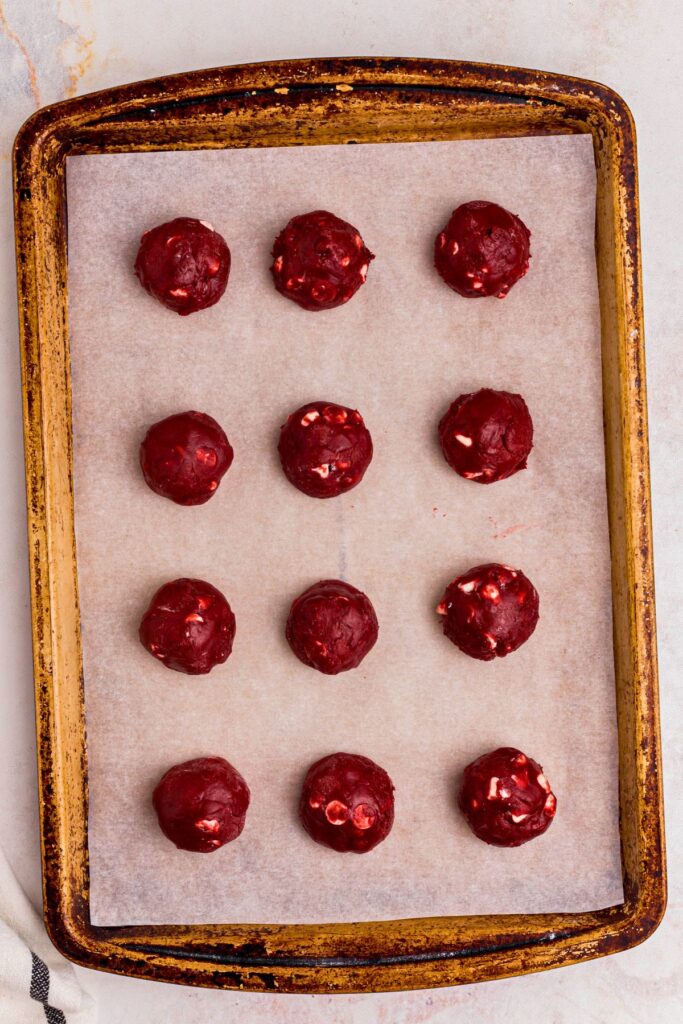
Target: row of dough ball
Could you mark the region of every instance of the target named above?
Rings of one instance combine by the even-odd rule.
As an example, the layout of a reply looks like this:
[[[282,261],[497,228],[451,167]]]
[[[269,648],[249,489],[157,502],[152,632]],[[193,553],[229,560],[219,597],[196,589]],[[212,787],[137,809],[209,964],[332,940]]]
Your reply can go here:
[[[311,839],[338,852],[368,853],[389,836],[394,822],[394,786],[388,772],[366,756],[336,752],[320,759],[308,768],[300,793],[298,818]],[[486,843],[501,847],[517,847],[545,833],[554,818],[557,802],[541,766],[517,748],[502,747],[482,755],[464,769],[458,793],[458,805],[475,835]],[[240,772],[224,758],[213,756],[194,759],[171,767],[156,785],[152,798],[162,832],[182,851],[210,853],[238,838],[243,831],[250,800],[250,789]]]
[[[348,302],[365,282],[373,256],[356,227],[327,211],[317,210],[293,217],[275,239],[272,250],[271,272],[276,290],[305,310],[314,312],[336,308]],[[477,200],[459,206],[441,231],[437,233],[434,244],[434,266],[447,285],[457,293],[468,298],[493,296],[504,299],[512,286],[528,271],[530,256],[530,232],[520,218],[495,203]],[[142,236],[134,268],[140,282],[147,292],[169,309],[181,315],[188,315],[218,303],[227,288],[232,256],[226,240],[207,222],[183,216],[152,228]]]
[[[371,435],[359,411],[327,401],[314,401],[297,408],[281,427],[278,448],[281,465],[288,480],[303,493],[316,498],[331,498],[347,492],[361,483],[374,455]],[[463,478],[488,485],[507,478],[525,468],[533,445],[533,422],[522,395],[485,388],[473,393],[459,395],[440,420],[438,430],[442,452],[449,466]],[[235,455],[221,424],[204,412],[189,411],[169,416],[150,427],[140,446],[140,463],[145,481],[154,492],[185,506],[204,504],[215,494]]]

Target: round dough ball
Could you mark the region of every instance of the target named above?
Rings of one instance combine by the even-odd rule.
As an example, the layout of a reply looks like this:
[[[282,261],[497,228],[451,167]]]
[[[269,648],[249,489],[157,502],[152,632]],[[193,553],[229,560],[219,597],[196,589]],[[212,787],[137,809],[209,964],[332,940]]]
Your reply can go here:
[[[271,269],[276,289],[306,310],[313,311],[335,308],[345,303],[355,294],[365,281],[370,261],[374,258],[356,228],[327,211],[317,210],[291,219],[275,240],[272,251],[274,259]]]
[[[231,652],[236,630],[235,617],[225,596],[210,584],[202,580],[181,578],[165,584],[155,593],[139,626],[139,638],[144,647],[168,668],[193,675],[208,673],[213,667],[226,661]]]
[[[442,451],[449,466],[464,478],[483,484],[487,484],[504,479],[525,468],[533,445],[533,423],[527,406],[521,395],[486,388],[471,394],[462,394],[452,404],[439,423],[439,435]]]
[[[494,296],[504,298],[512,286],[527,273],[530,256],[530,232],[520,218],[494,203],[483,201],[472,201],[459,206],[436,238],[434,260],[437,271],[449,287],[464,297]]]
[[[166,772],[157,785],[152,798],[162,832],[180,849],[196,852],[209,853],[234,840],[242,833],[250,800],[250,791],[242,775],[223,757],[204,757],[194,759],[174,766]]]
[[[340,580],[322,580],[309,587],[293,601],[286,626],[286,637],[292,650],[303,663],[325,674],[334,675],[357,667],[373,647],[378,637],[378,621],[370,599],[358,589]]]
[[[459,806],[475,835],[488,844],[505,847],[517,847],[544,833],[550,825],[555,814],[557,801],[539,764],[516,748],[504,747],[484,754],[465,768],[459,795]]]
[[[142,236],[135,264],[135,272],[146,291],[168,308],[184,316],[218,303],[227,286],[231,262],[230,251],[224,239],[207,223],[192,218],[182,217],[152,228]]]
[[[319,401],[306,404],[291,414],[281,429],[278,450],[283,470],[288,480],[303,493],[316,498],[330,498],[349,491],[361,481],[372,459],[373,449],[371,436],[358,411],[328,402]]]
[[[476,659],[487,661],[502,657],[519,648],[533,633],[539,618],[539,596],[532,583],[521,571],[502,564],[492,563],[474,567],[450,583],[436,611],[443,616],[443,633],[465,653]]]
[[[309,768],[303,784],[299,808],[300,819],[307,833],[317,842],[339,852],[365,853],[373,849],[389,835],[394,821],[394,786],[387,772],[367,757],[339,752],[323,757]]]
[[[140,446],[140,465],[146,482],[153,491],[184,506],[204,504],[212,497],[233,460],[233,450],[223,429],[212,417],[200,412],[189,411],[170,416],[151,426]]]

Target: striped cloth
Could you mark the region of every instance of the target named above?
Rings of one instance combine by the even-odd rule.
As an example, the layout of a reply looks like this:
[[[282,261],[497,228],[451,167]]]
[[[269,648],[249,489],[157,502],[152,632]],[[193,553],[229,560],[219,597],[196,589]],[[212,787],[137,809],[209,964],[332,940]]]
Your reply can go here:
[[[0,1023],[5,1024],[94,1024],[97,1015],[90,996],[85,994],[78,983],[74,969],[52,946],[40,918],[19,886],[1,848],[0,851]]]

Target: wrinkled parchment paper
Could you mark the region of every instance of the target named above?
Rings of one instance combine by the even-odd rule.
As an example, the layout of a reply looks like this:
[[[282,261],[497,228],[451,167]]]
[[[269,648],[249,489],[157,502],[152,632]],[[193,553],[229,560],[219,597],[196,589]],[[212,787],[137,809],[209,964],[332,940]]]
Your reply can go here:
[[[331,921],[471,913],[576,911],[605,906],[622,899],[617,814],[617,760],[594,233],[595,176],[590,138],[582,137],[77,157],[68,160],[69,294],[73,376],[76,515],[89,751],[91,914],[95,924]],[[340,855],[314,844],[296,823],[299,783],[310,762],[336,749],[366,754],[386,768],[396,784],[396,823],[389,839],[368,856]],[[343,308],[311,315],[274,292],[268,272],[271,241],[290,216],[315,208],[328,208],[357,226],[376,255],[365,287]],[[457,779],[469,760],[498,745],[516,745],[542,763],[558,798],[557,817],[546,835],[517,850],[491,849],[472,836],[454,804]],[[541,593],[541,619],[533,638],[515,654],[492,663],[473,662],[445,640],[434,609],[448,581],[471,566],[494,559],[523,568]],[[504,301],[461,299],[431,269],[432,240],[456,204],[487,197],[520,214],[532,231],[532,269]],[[223,754],[240,769],[251,787],[252,801],[242,838],[210,856],[179,852],[159,832],[149,798],[156,780],[173,763],[204,754]],[[535,443],[528,470],[491,487],[467,483],[447,468],[438,448],[435,425],[453,397],[485,385],[524,393],[534,419]],[[315,398],[359,407],[373,436],[376,456],[361,485],[341,498],[316,502],[293,489],[280,471],[276,453],[278,429],[290,410]],[[208,220],[227,238],[234,259],[228,291],[219,305],[185,319],[167,311],[141,289],[131,269],[142,231],[180,214]],[[205,578],[225,592],[238,618],[234,654],[207,677],[185,677],[156,663],[136,640],[137,622],[157,586],[180,575]],[[342,577],[371,595],[380,623],[380,641],[358,670],[330,679],[299,663],[285,643],[283,629],[289,603],[305,586],[324,577]],[[188,510],[155,495],[144,484],[137,465],[138,444],[151,422],[185,408],[206,411],[224,425],[236,453],[233,466],[210,504]]]

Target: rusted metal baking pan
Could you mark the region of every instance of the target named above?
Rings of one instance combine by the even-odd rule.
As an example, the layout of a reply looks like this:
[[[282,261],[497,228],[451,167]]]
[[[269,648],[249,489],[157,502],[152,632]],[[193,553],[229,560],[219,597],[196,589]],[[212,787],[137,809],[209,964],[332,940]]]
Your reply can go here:
[[[14,154],[17,256],[22,357],[45,917],[52,940],[68,956],[82,965],[140,977],[221,988],[307,992],[370,991],[445,985],[499,978],[577,962],[634,946],[653,932],[662,916],[666,898],[660,753],[635,140],[632,116],[620,96],[598,84],[541,72],[460,62],[346,57],[229,67],[162,78],[73,99],[39,111],[19,131]],[[98,928],[90,925],[87,826],[88,783],[73,502],[71,397],[68,329],[65,167],[66,155],[141,151],[468,139],[584,132],[592,135],[597,169],[596,251],[600,293],[605,436],[611,550],[624,903],[586,913],[455,917],[315,925],[241,924]]]

